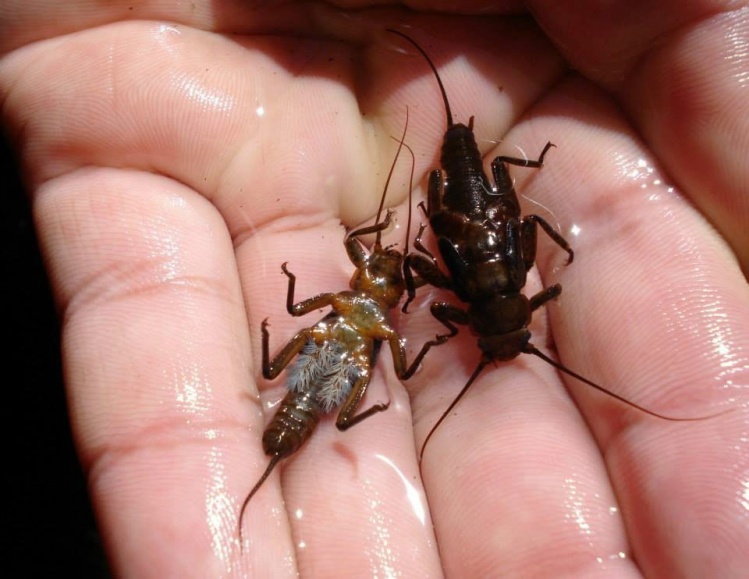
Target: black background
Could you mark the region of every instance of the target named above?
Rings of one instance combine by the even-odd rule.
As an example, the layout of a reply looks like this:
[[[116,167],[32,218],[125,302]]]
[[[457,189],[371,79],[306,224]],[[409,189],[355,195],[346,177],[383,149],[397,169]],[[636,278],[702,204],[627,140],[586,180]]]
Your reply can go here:
[[[4,533],[3,550],[8,554],[3,568],[17,570],[18,576],[61,576],[67,573],[74,577],[109,577],[87,493],[86,482],[75,454],[68,420],[61,368],[59,326],[51,294],[36,240],[29,204],[20,179],[18,166],[6,139],[0,133],[0,182],[4,195],[2,259],[4,306],[2,351],[6,375],[3,388],[5,398],[4,443],[5,457]]]

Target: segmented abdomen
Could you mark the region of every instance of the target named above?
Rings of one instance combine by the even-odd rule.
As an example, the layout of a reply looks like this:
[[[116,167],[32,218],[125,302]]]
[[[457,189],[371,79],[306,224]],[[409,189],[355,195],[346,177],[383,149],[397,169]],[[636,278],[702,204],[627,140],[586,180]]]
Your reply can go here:
[[[444,202],[446,206],[465,215],[470,219],[483,219],[486,205],[486,198],[492,191],[483,169],[483,162],[474,137],[472,130],[461,124],[456,124],[447,129],[443,142],[440,161],[447,178],[448,186],[445,192]]]
[[[311,435],[319,421],[321,412],[321,408],[317,400],[316,392],[309,390],[302,392],[288,392],[270,423],[265,430],[262,439],[264,451],[267,455],[276,455],[282,458],[290,455],[297,451]]]
[[[348,396],[359,374],[358,369],[343,345],[333,340],[318,344],[311,339],[305,346],[288,372],[287,382],[288,392],[263,435],[263,446],[266,454],[286,457],[297,451],[309,438],[320,420],[320,415],[331,411],[342,404]]]

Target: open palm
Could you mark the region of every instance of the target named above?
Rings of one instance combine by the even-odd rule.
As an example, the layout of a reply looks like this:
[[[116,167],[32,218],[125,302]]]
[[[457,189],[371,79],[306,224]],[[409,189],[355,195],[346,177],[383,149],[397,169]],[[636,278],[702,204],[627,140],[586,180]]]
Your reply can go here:
[[[25,165],[37,227],[63,322],[65,371],[73,427],[112,566],[122,576],[392,577],[589,576],[738,577],[749,567],[747,396],[749,378],[749,293],[743,271],[749,271],[749,178],[748,19],[746,9],[721,14],[710,2],[594,5],[533,1],[534,20],[511,2],[492,10],[475,1],[478,17],[442,14],[436,1],[429,14],[396,8],[336,10],[325,4],[226,2],[160,3],[9,3],[2,10],[0,81],[3,121]],[[283,392],[283,379],[268,384],[260,378],[260,321],[269,316],[272,350],[319,317],[291,318],[285,311],[284,261],[297,277],[297,299],[346,288],[351,269],[342,244],[344,230],[373,218],[409,107],[408,143],[416,153],[416,180],[435,167],[446,118],[434,78],[421,56],[384,28],[404,29],[428,51],[440,70],[458,123],[475,115],[475,133],[487,160],[499,154],[535,157],[549,139],[555,144],[542,170],[512,169],[526,209],[559,225],[576,252],[575,263],[564,268],[565,254],[544,238],[527,292],[561,282],[563,295],[533,318],[533,343],[614,392],[662,414],[687,418],[727,413],[699,422],[669,422],[642,415],[527,357],[487,369],[431,439],[420,471],[415,455],[430,428],[464,384],[480,357],[468,331],[428,355],[421,371],[402,388],[385,348],[363,407],[390,400],[391,407],[343,434],[325,419],[308,445],[273,474],[247,508],[241,553],[236,532],[239,505],[268,462],[259,443],[266,419]],[[411,313],[398,319],[411,355],[441,327],[428,314],[429,301],[449,296],[422,289]],[[403,244],[408,171],[402,161],[386,205],[401,207],[387,243]]]

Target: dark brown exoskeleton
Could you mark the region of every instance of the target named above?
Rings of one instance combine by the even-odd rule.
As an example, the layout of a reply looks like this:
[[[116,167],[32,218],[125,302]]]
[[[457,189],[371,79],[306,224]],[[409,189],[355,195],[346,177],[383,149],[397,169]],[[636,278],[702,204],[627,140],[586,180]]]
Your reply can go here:
[[[268,466],[243,503],[239,518],[239,535],[241,544],[243,514],[250,500],[280,460],[293,454],[308,440],[323,414],[339,408],[336,425],[339,430],[346,430],[373,415],[387,409],[389,404],[376,404],[361,412],[357,412],[368,387],[382,342],[388,342],[398,377],[404,380],[412,376],[431,347],[445,342],[448,337],[440,336],[426,342],[410,366],[407,361],[405,344],[390,321],[390,310],[396,307],[406,290],[404,275],[404,257],[408,252],[408,237],[410,233],[410,205],[404,253],[381,245],[381,233],[391,222],[392,212],[388,211],[384,220],[380,221],[388,185],[398,158],[397,153],[387,179],[375,224],[349,233],[344,243],[349,258],[356,268],[350,282],[351,290],[335,293],[323,293],[296,303],[294,299],[295,277],[283,263],[282,271],[288,277],[287,310],[292,316],[300,316],[327,306],[333,310],[314,325],[299,331],[272,360],[269,354],[269,336],[267,319],[262,322],[262,372],[265,379],[273,380],[296,358],[288,373],[288,392],[263,434],[262,442],[265,454],[271,457]],[[361,235],[377,234],[372,251],[368,255],[358,239]],[[413,283],[418,287],[426,282],[418,278]],[[398,150],[405,145],[405,129]]]
[[[535,263],[538,225],[568,255],[567,266],[573,261],[574,253],[566,240],[538,215],[523,216],[508,168],[509,164],[531,168],[542,168],[545,155],[554,144],[547,143],[536,161],[498,155],[491,163],[494,184],[490,183],[483,169],[482,158],[473,133],[473,116],[467,125],[454,123],[447,95],[437,69],[425,51],[412,39],[397,30],[387,31],[406,40],[423,55],[436,77],[446,110],[447,124],[440,156],[441,170],[434,170],[429,174],[426,214],[437,240],[438,248],[450,275],[441,271],[434,256],[421,244],[423,224],[413,244],[422,254],[408,254],[405,266],[431,285],[449,290],[469,306],[465,309],[442,302],[432,303],[431,312],[449,331],[448,338],[458,333],[457,325],[467,325],[478,338],[481,359],[468,381],[428,434],[421,450],[421,457],[431,436],[486,366],[491,362],[512,360],[522,353],[535,355],[558,369],[590,386],[648,414],[670,420],[695,420],[670,418],[648,410],[594,383],[547,356],[530,343],[531,334],[528,328],[534,311],[562,293],[560,284],[553,285],[528,298],[521,293],[528,273]],[[410,286],[409,297],[403,307],[404,313],[416,294]]]

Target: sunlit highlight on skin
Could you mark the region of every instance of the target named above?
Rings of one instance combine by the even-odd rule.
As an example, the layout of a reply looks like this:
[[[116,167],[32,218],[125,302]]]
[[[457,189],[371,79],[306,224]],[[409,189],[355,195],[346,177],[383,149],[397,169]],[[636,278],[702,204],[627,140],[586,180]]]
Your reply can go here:
[[[178,27],[168,24],[161,23],[155,26],[154,29],[154,36],[167,51],[172,52],[171,45],[169,41],[171,36],[181,36],[181,32]]]
[[[178,69],[175,67],[167,69],[174,87],[184,94],[191,102],[195,102],[204,110],[227,113],[235,109],[237,103],[235,99],[227,94],[221,94],[214,89],[205,85],[191,74],[174,72]],[[181,45],[174,40],[182,34],[178,27],[166,24],[159,24],[153,30],[153,35],[158,45],[168,54],[176,59],[180,57]]]
[[[746,64],[749,59],[749,41],[742,26],[733,29],[726,34],[726,42],[730,46],[729,51],[725,58],[731,66],[738,69],[734,76],[739,87],[743,88],[749,84],[749,69],[747,69]]]
[[[208,110],[220,112],[229,112],[235,108],[235,102],[233,98],[227,95],[220,94],[204,86],[201,82],[194,78],[184,76],[175,80],[175,85],[187,95],[188,99],[199,104],[204,110]]]
[[[614,554],[610,555],[605,559],[602,557],[596,557],[596,561],[599,563],[603,563],[607,560],[623,560],[627,558],[627,554],[623,552],[619,552]]]
[[[584,504],[584,498],[577,485],[577,481],[571,478],[565,478],[564,485],[567,490],[565,503],[569,510],[566,518],[571,521],[581,530],[584,535],[592,535],[592,530],[587,520],[586,511]]]
[[[674,191],[673,187],[666,185],[660,177],[656,176],[656,168],[645,159],[639,158],[633,161],[629,157],[622,155],[617,155],[615,161],[616,165],[620,168],[621,174],[626,180],[639,182],[640,189],[647,189],[651,187],[659,188],[660,191],[652,194],[648,199],[655,202],[661,198],[662,189],[666,186],[666,190],[670,193]]]
[[[422,525],[426,525],[426,510],[421,491],[416,488],[393,462],[388,457],[378,454],[374,457],[384,462],[393,469],[403,483],[406,493],[407,500],[410,504],[417,519]]]
[[[197,414],[206,409],[206,405],[202,393],[204,389],[204,384],[196,366],[188,362],[177,361],[177,366],[175,370],[176,377],[175,380],[177,389],[176,396],[176,401],[182,410],[192,414]]]
[[[364,493],[367,497],[370,515],[368,528],[372,529],[365,551],[370,563],[370,576],[375,579],[396,577],[400,576],[396,566],[396,562],[390,544],[392,539],[388,521],[385,518],[382,508],[384,502],[380,497],[379,492],[369,480],[364,482]]]
[[[720,302],[716,300],[712,303],[707,305],[702,309],[707,313],[709,323],[705,324],[706,330],[712,345],[712,352],[719,357],[718,362],[721,370],[716,378],[722,382],[730,381],[730,376],[742,373],[749,369],[749,360],[733,347],[732,331],[725,326],[729,315],[724,311]]]
[[[148,245],[148,257],[154,268],[159,274],[156,282],[170,282],[184,276],[185,270],[180,251],[181,247],[180,241],[175,234],[170,234],[165,217],[155,215],[148,219],[143,236]]]
[[[225,564],[227,573],[232,573],[233,560],[235,565],[237,561],[230,556],[232,552],[235,512],[235,508],[226,484],[227,480],[223,454],[214,446],[209,452],[208,459],[208,466],[210,474],[206,491],[206,520],[211,539],[211,547],[216,557]]]
[[[654,168],[644,159],[638,159],[634,164],[634,166],[630,168],[626,175],[628,177],[633,180],[642,181],[646,180],[654,174]],[[642,183],[640,186],[644,188],[648,186],[648,183]]]

